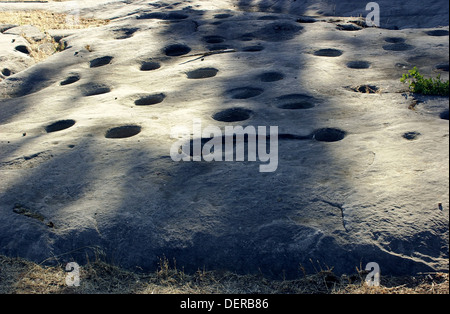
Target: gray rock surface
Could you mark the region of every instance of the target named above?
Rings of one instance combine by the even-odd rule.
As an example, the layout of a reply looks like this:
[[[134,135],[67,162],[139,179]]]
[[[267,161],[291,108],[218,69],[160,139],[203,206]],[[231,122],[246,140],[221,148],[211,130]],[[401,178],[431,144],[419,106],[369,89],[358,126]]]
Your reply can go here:
[[[413,274],[426,271],[448,271],[449,153],[448,98],[411,95],[399,78],[415,65],[424,75],[448,77],[448,16],[440,15],[449,4],[437,0],[424,10],[426,18],[415,18],[415,26],[404,22],[420,14],[405,4],[385,6],[393,17],[398,17],[399,29],[338,26],[354,24],[356,13],[365,11],[358,1],[347,1],[350,7],[336,6],[336,16],[331,16],[328,2],[298,1],[250,2],[221,0],[178,2],[119,1],[81,6],[81,15],[112,19],[109,25],[77,32],[65,38],[69,48],[0,82],[0,254],[25,257],[40,262],[54,263],[74,260],[81,263],[103,253],[110,262],[131,269],[154,270],[163,255],[189,272],[201,268],[266,274],[277,278],[299,276],[301,264],[309,272],[315,271],[312,263],[335,268],[336,273],[348,273],[370,262],[378,262],[383,274]],[[279,126],[279,165],[274,173],[259,173],[260,162],[174,162],[169,151],[177,139],[171,137],[171,130],[181,128],[193,129],[193,121],[200,118],[203,126]],[[196,54],[228,48],[233,51],[200,57]],[[426,12],[439,12],[430,20]]]

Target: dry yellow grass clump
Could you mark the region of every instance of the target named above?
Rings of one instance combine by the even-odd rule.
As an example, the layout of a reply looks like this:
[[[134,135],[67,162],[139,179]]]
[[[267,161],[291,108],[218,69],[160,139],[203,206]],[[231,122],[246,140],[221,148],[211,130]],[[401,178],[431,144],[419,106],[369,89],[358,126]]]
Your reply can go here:
[[[37,62],[39,62],[56,52],[63,50],[64,46],[63,44],[55,41],[48,33],[49,30],[54,29],[81,29],[93,27],[97,27],[108,24],[109,20],[101,20],[89,18],[85,18],[59,13],[37,10],[30,10],[26,11],[4,11],[0,12],[0,24],[27,25],[32,25],[38,28],[46,35],[45,39],[39,41],[35,41],[25,36],[23,36],[29,43],[32,50],[30,54]]]
[[[381,277],[381,287],[369,287],[365,285],[363,273],[357,272],[353,275],[349,276],[344,275],[339,277],[333,274],[331,269],[321,270],[314,274],[304,276],[296,280],[270,280],[261,275],[240,275],[229,272],[224,272],[200,270],[193,274],[187,274],[182,270],[176,269],[176,262],[171,263],[168,259],[162,257],[157,271],[150,273],[137,273],[128,271],[99,260],[88,263],[80,268],[80,287],[67,287],[65,280],[67,274],[64,270],[64,265],[52,267],[40,265],[21,259],[0,256],[0,294],[153,294],[449,294],[449,276],[445,273],[426,274],[414,277]]]

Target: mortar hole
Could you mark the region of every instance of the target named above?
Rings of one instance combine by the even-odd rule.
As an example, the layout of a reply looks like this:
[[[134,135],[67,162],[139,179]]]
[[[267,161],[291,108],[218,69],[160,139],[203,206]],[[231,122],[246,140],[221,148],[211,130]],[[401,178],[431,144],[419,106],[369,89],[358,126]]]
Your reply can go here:
[[[125,125],[127,126],[123,126],[110,129],[106,132],[105,137],[109,139],[119,139],[132,137],[140,133],[141,132],[141,128],[140,126],[132,125]]]

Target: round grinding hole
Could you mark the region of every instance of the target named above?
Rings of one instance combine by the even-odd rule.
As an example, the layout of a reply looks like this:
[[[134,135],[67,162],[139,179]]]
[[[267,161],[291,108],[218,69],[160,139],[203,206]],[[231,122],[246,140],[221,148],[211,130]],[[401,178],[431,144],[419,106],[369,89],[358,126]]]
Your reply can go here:
[[[438,64],[434,67],[438,70],[445,71],[445,72],[449,72],[449,64],[447,63],[440,63],[442,64]]]
[[[0,72],[5,76],[9,76],[11,75],[11,71],[9,69],[5,68]]]
[[[347,31],[357,31],[362,30],[362,27],[360,27],[354,24],[338,24],[337,27],[338,30]]]
[[[256,46],[252,46],[244,47],[242,50],[242,51],[247,52],[257,52],[261,51],[265,49],[265,47],[258,45],[254,45]]]
[[[60,86],[61,84],[62,86],[72,84],[80,80],[80,75],[76,74],[74,75],[72,75],[68,77],[64,80],[60,82]]]
[[[68,119],[70,120],[64,120],[58,121],[49,125],[45,128],[46,132],[49,133],[55,132],[67,129],[73,126],[76,122],[74,120]]]
[[[337,49],[328,48],[326,49],[321,49],[314,52],[314,56],[333,57],[338,57],[342,55],[343,53],[342,51]]]
[[[447,36],[449,35],[449,31],[447,30],[433,30],[431,31],[427,31],[426,34],[430,36]]]
[[[217,121],[226,122],[236,122],[241,121],[248,120],[251,116],[252,111],[247,109],[241,108],[232,108],[217,113],[213,115],[213,119]]]
[[[245,34],[240,37],[239,39],[242,41],[250,41],[254,40],[255,36],[254,38],[254,35],[249,33],[250,34]]]
[[[298,23],[304,23],[308,24],[317,22],[318,21],[314,18],[306,16],[303,16],[299,18],[295,21]]]
[[[385,38],[385,41],[389,43],[404,43],[405,41],[405,39],[400,37],[389,37]]]
[[[231,17],[234,15],[225,13],[223,14],[217,14],[213,17],[216,19],[226,19]]]
[[[351,90],[353,90],[355,92],[370,94],[378,93],[379,92],[379,88],[377,86],[371,85],[363,85],[359,86],[351,88]]]
[[[146,62],[142,62],[141,65],[140,70],[143,71],[152,71],[160,68],[161,67],[160,63],[151,61],[144,61]]]
[[[384,44],[383,49],[389,51],[405,51],[413,49],[414,47],[408,44],[404,43],[393,43],[395,44],[391,44],[385,45]]]
[[[166,95],[162,93],[158,94],[156,94],[145,96],[135,101],[135,105],[138,106],[145,106],[154,105],[163,102],[166,97]]]
[[[114,34],[114,39],[120,40],[125,39],[127,39],[133,36],[139,29],[137,28],[122,28],[124,29],[119,29],[113,30]]]
[[[304,28],[297,23],[278,21],[277,22],[271,23],[264,26],[258,31],[255,34],[259,40],[274,42],[291,40],[295,38],[296,35],[300,33]]]
[[[449,120],[449,110],[447,110],[445,111],[440,114],[440,118],[444,120]]]
[[[119,139],[132,137],[140,133],[141,132],[141,128],[140,126],[132,125],[126,125],[128,126],[124,126],[113,128],[107,131],[105,137],[109,139]]]
[[[314,98],[308,95],[302,94],[289,94],[291,95],[285,95],[277,98],[277,101],[281,102],[280,103],[280,104],[276,106],[281,109],[298,110],[305,109],[309,109],[315,107],[314,102]]]
[[[312,103],[307,101],[300,101],[298,102],[286,103],[278,106],[278,108],[282,109],[297,110],[308,109],[313,108],[316,106]]]
[[[233,89],[228,91],[228,94],[234,99],[247,99],[255,97],[261,95],[264,91],[263,89],[250,87],[242,87],[244,88],[239,88]]]
[[[418,132],[407,132],[405,133],[404,133],[402,137],[407,140],[416,140],[421,134]]]
[[[18,45],[20,46],[16,46],[15,49],[15,50],[25,54],[30,54],[30,51],[27,46],[23,45]]]
[[[84,96],[89,97],[87,96],[92,96],[104,94],[109,93],[111,90],[109,86],[102,84],[97,84],[93,83],[95,84],[86,84],[81,87],[81,89],[83,93]]]
[[[170,45],[165,48],[164,51],[167,56],[181,56],[187,54],[191,51],[191,48],[185,45],[181,44],[172,44],[174,45]]]
[[[206,36],[202,39],[207,43],[210,44],[214,44],[223,43],[226,39],[224,37],[220,36],[216,36],[212,35],[214,36]]]
[[[346,135],[346,132],[338,129],[330,128],[326,128],[318,130],[314,133],[314,139],[321,142],[335,142],[340,141],[344,139]]]
[[[268,72],[261,74],[259,77],[262,82],[272,82],[279,81],[284,79],[284,74],[279,72]]]
[[[219,71],[220,70],[218,70],[214,68],[202,68],[187,73],[187,77],[190,79],[203,79],[208,78],[215,77]]]
[[[90,68],[94,68],[99,67],[106,65],[107,65],[112,61],[113,57],[111,56],[106,56],[98,58],[97,58],[91,61],[90,62]]]
[[[351,61],[347,63],[347,67],[353,69],[366,69],[370,68],[371,64],[370,62],[366,61]]]

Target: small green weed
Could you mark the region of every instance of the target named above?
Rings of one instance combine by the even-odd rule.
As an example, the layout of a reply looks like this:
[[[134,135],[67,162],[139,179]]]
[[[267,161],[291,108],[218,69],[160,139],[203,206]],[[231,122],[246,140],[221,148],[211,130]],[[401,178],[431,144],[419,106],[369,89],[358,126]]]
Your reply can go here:
[[[449,81],[445,82],[441,81],[440,74],[435,78],[424,78],[419,72],[416,66],[413,69],[408,71],[410,73],[402,75],[401,82],[403,83],[408,82],[409,84],[410,90],[414,93],[426,95],[430,95],[449,96]]]

